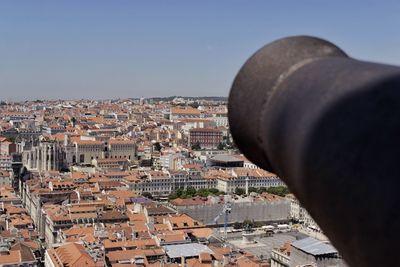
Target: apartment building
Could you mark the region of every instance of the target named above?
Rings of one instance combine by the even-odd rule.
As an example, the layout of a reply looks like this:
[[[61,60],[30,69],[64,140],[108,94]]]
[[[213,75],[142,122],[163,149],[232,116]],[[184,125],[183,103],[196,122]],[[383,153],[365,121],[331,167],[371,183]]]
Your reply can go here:
[[[12,170],[12,164],[13,160],[11,156],[5,155],[0,155],[0,169],[11,170]]]
[[[91,164],[92,160],[102,158],[106,155],[104,155],[105,150],[105,146],[104,142],[100,141],[92,140],[77,140],[73,142],[74,148],[73,154],[72,157],[72,163]]]
[[[271,267],[290,267],[290,255],[291,247],[290,243],[285,243],[284,245],[278,248],[273,249],[271,253]]]
[[[93,159],[124,159],[131,160],[135,158],[136,151],[136,146],[134,141],[130,140],[122,140],[112,139],[108,141],[84,140],[77,140],[73,142],[74,146],[74,150],[72,158],[73,163],[91,164]]]
[[[212,170],[208,171],[206,175],[209,177],[213,177],[217,179],[217,189],[224,192],[229,193],[233,193],[236,188],[242,188],[244,189],[252,187],[256,188],[265,187],[265,188],[279,186],[285,186],[284,182],[278,178],[275,174],[259,169],[235,168],[227,170]]]
[[[221,113],[214,113],[210,115],[212,116],[208,118],[209,120],[214,121],[217,127],[228,127],[228,118],[227,113],[223,112]]]
[[[311,230],[319,232],[321,232],[321,230],[317,224],[311,216],[304,207],[302,207],[300,203],[296,197],[292,194],[290,194],[285,197],[290,201],[291,212],[291,216],[292,220],[300,223]]]
[[[6,156],[11,154],[12,153],[16,152],[16,144],[12,142],[11,142],[4,137],[0,137],[0,156]]]
[[[183,188],[194,187],[196,190],[204,188],[216,188],[218,181],[212,177],[203,177],[200,172],[180,171],[175,172],[149,171],[143,171],[123,177],[123,180],[131,190],[139,194],[146,192],[150,193],[155,197],[165,197],[167,196],[179,188]]]
[[[0,186],[12,186],[12,182],[13,176],[11,171],[2,169],[0,167]]]
[[[44,209],[46,219],[45,226],[45,238],[47,246],[50,247],[61,242],[61,230],[70,228],[75,225],[92,225],[95,223],[111,224],[116,223],[126,223],[129,219],[128,217],[124,212],[113,209],[108,209],[107,205],[102,201],[92,201],[94,202],[77,203],[75,204],[47,206]]]
[[[200,118],[201,116],[201,111],[197,109],[190,107],[171,107],[170,110],[170,120],[186,119],[191,118]]]
[[[132,140],[124,140],[112,139],[105,143],[107,154],[106,152],[104,157],[114,159],[112,158],[126,159],[131,160],[135,158],[135,142]]]
[[[210,149],[217,148],[219,144],[223,142],[223,135],[222,131],[217,129],[211,128],[195,128],[189,130],[189,146],[198,145],[201,147],[199,148],[205,148]]]

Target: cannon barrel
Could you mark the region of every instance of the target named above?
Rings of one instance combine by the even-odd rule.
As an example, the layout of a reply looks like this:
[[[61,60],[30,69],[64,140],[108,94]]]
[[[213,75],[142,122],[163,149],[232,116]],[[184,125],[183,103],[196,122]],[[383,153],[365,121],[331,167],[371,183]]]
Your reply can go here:
[[[245,156],[262,168],[276,173],[287,185],[319,225],[350,266],[399,266],[399,261],[395,256],[400,243],[400,140],[400,67],[362,61],[351,58],[338,47],[322,39],[305,36],[296,36],[281,39],[266,45],[249,58],[237,75],[233,83],[228,102],[229,123],[234,141]]]

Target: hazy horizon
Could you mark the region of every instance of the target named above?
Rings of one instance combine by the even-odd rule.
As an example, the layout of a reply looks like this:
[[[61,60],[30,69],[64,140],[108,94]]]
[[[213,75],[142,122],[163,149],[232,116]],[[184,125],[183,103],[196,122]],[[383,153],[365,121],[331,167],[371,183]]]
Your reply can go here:
[[[400,65],[399,35],[395,25],[399,24],[400,2],[387,1],[383,4],[379,1],[324,1],[316,0],[294,1],[285,0],[261,1],[226,0],[216,1],[207,0],[199,2],[178,0],[164,1],[127,1],[123,0],[109,1],[104,0],[70,1],[22,1],[6,0],[0,2],[0,99],[15,101],[42,99],[111,99],[137,97],[162,97],[174,95],[193,96],[203,95],[227,96],[234,77],[247,58],[265,44],[282,37],[296,35],[310,35],[324,38],[336,44],[351,56],[359,59]]]
[[[178,96],[173,95],[169,96],[161,96],[139,97],[125,97],[103,98],[78,98],[74,99],[62,98],[47,99],[43,98],[42,99],[38,98],[34,99],[24,99],[18,100],[4,99],[0,97],[0,102],[8,102],[12,103],[23,102],[47,101],[87,101],[104,101],[115,100],[132,99],[137,100],[142,98],[147,99],[157,99],[159,98],[164,99],[173,98],[171,97],[180,98],[198,99],[215,98],[224,98],[227,100],[228,96],[212,96],[214,95],[206,96]]]

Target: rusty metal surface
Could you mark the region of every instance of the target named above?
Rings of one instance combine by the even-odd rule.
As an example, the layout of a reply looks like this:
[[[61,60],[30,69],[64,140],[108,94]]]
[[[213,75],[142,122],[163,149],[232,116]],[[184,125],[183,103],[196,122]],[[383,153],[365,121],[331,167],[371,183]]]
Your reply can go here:
[[[388,255],[395,255],[400,237],[400,195],[397,191],[400,184],[400,172],[398,156],[400,149],[400,68],[381,64],[360,61],[350,58],[341,50],[329,42],[311,37],[300,36],[282,39],[262,48],[247,61],[236,77],[231,90],[229,101],[229,121],[233,137],[240,150],[251,160],[263,168],[276,173],[283,179],[321,227],[344,258],[352,266],[398,266],[397,258]]]

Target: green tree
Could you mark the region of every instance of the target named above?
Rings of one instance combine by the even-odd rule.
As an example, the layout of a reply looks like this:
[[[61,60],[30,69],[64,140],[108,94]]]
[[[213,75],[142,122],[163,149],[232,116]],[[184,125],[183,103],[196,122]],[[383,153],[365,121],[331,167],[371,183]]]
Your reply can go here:
[[[182,188],[178,188],[175,193],[176,193],[177,197],[177,198],[181,198],[181,197],[183,194],[184,193],[184,189]]]
[[[187,187],[186,191],[186,195],[190,198],[190,197],[194,197],[196,194],[196,189],[193,187]]]
[[[219,143],[217,147],[218,150],[224,150],[225,147],[223,143]]]
[[[200,142],[195,142],[197,143],[193,144],[191,148],[193,149],[191,150],[201,150]]]
[[[269,187],[266,192],[268,192],[268,193],[280,196],[284,196],[290,193],[287,187],[283,186],[279,186],[275,187]]]
[[[249,187],[248,191],[250,192],[248,193],[257,192],[258,192],[258,189],[254,187]]]
[[[174,192],[172,193],[168,196],[169,201],[170,200],[172,200],[178,198],[177,194],[175,193],[177,192]]]
[[[242,223],[238,222],[234,222],[233,224],[233,228],[235,229],[239,229],[242,228]]]
[[[214,188],[210,188],[208,191],[211,193],[209,194],[218,195],[220,194],[220,191],[218,189]]]
[[[202,188],[196,191],[198,192],[196,194],[197,196],[206,197],[209,195],[210,195],[210,191],[208,189]]]
[[[267,192],[267,188],[265,187],[261,187],[259,188],[258,188],[257,192],[261,194],[261,193],[266,192]]]
[[[244,195],[245,194],[245,190],[242,188],[236,187],[234,193],[237,195]]]
[[[245,227],[254,228],[254,224],[255,225],[253,220],[245,219],[242,224],[244,228]]]
[[[211,189],[204,188],[197,190],[196,189],[192,187],[188,187],[185,191],[183,188],[179,188],[174,192],[173,192],[168,196],[169,200],[174,200],[172,199],[180,198],[184,199],[187,198],[191,198],[195,196],[206,197],[210,195],[221,195],[225,194],[225,193],[215,188],[209,188]]]

